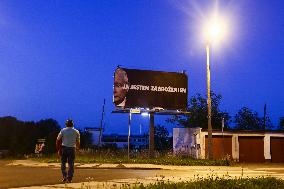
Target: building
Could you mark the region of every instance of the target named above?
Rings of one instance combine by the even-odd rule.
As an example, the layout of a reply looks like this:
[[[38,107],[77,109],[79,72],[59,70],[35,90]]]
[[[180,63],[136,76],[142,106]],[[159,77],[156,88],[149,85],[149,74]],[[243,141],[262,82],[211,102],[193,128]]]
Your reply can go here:
[[[104,130],[99,129],[101,128],[93,127],[86,127],[85,126],[84,131],[90,133],[92,136],[92,144],[95,145],[100,145],[100,137],[103,131]]]
[[[85,126],[84,131],[91,133],[89,134],[92,134],[92,144],[95,145],[112,145],[117,147],[118,148],[127,148],[128,146],[128,135],[110,134],[102,134],[103,130],[101,132],[100,128],[92,127],[86,127]],[[148,149],[149,147],[149,136],[148,134],[145,134],[141,135],[131,135],[130,138],[130,145],[131,149],[135,149],[139,150],[144,149]]]
[[[229,158],[241,162],[276,162],[274,163],[284,162],[284,132],[280,131],[226,131],[214,130],[212,134],[213,152],[213,159],[218,159]],[[179,155],[187,156],[198,159],[204,159],[208,157],[208,132],[199,128],[174,128],[173,133],[173,148],[174,154]]]
[[[128,146],[128,135],[111,134],[107,135],[105,133],[102,137],[102,144],[105,145],[115,145],[119,148],[127,148]],[[143,135],[131,135],[130,138],[130,145],[131,149],[135,149],[139,150],[144,149],[148,149],[149,145],[149,135],[145,134]]]

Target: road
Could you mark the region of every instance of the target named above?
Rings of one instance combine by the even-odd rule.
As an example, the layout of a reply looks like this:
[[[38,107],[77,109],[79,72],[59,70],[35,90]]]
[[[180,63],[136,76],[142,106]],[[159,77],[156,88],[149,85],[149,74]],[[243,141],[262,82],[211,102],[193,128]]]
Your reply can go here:
[[[7,166],[7,164],[11,162],[7,161],[0,161],[0,189],[15,187],[32,186],[43,185],[58,184],[62,183],[61,181],[62,175],[61,177],[61,172],[59,168],[37,167],[12,166]],[[136,178],[153,177],[157,175],[160,170],[144,170],[122,169],[100,169],[76,168],[73,182],[99,181],[106,181],[116,179]]]
[[[98,188],[98,184],[101,184],[102,188],[109,188],[102,184],[106,182],[110,185],[115,184],[132,184],[137,182],[147,184],[155,182],[158,180],[170,181],[174,182],[185,181],[203,177],[204,178],[213,175],[220,177],[231,177],[229,178],[240,177],[246,178],[248,177],[271,176],[284,179],[284,164],[277,164],[238,164],[234,166],[180,166],[162,165],[140,164],[127,164],[123,165],[111,164],[78,164],[76,168],[73,182],[74,183],[68,186],[75,188],[82,188],[81,185],[83,182],[93,187],[88,188]],[[61,184],[61,179],[60,164],[42,163],[29,160],[22,160],[8,161],[0,160],[0,189],[30,186],[35,186],[36,189],[40,186],[47,185],[54,185],[54,188],[66,188],[65,184],[60,186],[55,184]],[[53,188],[50,186],[46,187],[49,188]]]

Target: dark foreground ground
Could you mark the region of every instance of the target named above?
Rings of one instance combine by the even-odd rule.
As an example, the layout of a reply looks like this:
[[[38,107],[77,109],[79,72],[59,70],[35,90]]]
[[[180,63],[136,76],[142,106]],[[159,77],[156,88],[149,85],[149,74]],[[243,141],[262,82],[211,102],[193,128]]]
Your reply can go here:
[[[35,167],[11,166],[7,166],[9,161],[0,160],[0,189],[15,187],[32,186],[37,186],[51,184],[58,184],[62,183],[61,180],[61,173],[59,168]],[[136,178],[151,177],[157,175],[157,170],[143,170],[121,169],[80,169],[75,169],[75,174],[73,182],[99,181],[106,181],[114,179]]]
[[[136,183],[138,178],[140,183],[150,184],[149,182],[153,183],[157,181],[157,179],[167,180],[175,182],[186,181],[196,178],[204,178],[213,175],[220,177],[228,177],[232,178],[239,177],[245,178],[266,177],[276,177],[284,180],[284,164],[261,163],[263,164],[238,164],[231,166],[182,166],[160,165],[159,166],[148,164],[135,164],[135,168],[129,164],[125,164],[123,169],[121,166],[117,167],[117,165],[113,166],[106,164],[103,167],[97,168],[92,167],[92,164],[86,164],[82,166],[78,166],[75,170],[75,174],[72,186],[76,185],[78,189],[84,181],[93,188],[97,188],[97,184],[102,182],[115,183]],[[46,163],[40,163],[35,161],[25,160],[15,160],[12,165],[6,165],[13,161],[9,161],[0,160],[0,188],[11,188],[29,186],[36,186],[32,188],[41,188],[38,186],[46,185],[56,185],[48,188],[58,188],[57,184],[61,184],[61,172],[59,168],[60,164],[53,165]],[[36,164],[36,166],[32,166],[32,164]],[[64,184],[61,188],[65,188]]]

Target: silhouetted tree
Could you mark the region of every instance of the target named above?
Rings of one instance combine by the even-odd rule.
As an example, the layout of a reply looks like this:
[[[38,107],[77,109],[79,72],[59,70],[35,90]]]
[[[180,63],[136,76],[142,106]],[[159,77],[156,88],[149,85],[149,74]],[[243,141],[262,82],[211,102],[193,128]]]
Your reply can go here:
[[[56,144],[55,144],[57,136],[60,131],[60,126],[56,120],[50,118],[48,119],[41,120],[35,124],[37,125],[37,126],[40,131],[40,133],[37,137],[46,139],[45,146],[45,152],[48,153],[52,153],[56,152]]]
[[[29,153],[33,152],[34,148],[36,142],[35,137],[36,130],[34,122],[26,122],[20,121],[13,117],[7,116],[9,117],[4,117],[0,118],[0,149],[2,149],[9,150],[11,154],[20,154]]]
[[[10,117],[4,117],[0,118],[0,149],[7,149],[7,151],[10,147],[10,143],[11,137],[13,132],[15,132],[15,129],[18,123],[18,120],[14,117],[8,116]]]
[[[155,125],[154,134],[155,146],[155,150],[157,150],[161,152],[163,151],[167,151],[172,148],[172,139],[171,141],[169,137],[169,133],[168,131],[164,126],[158,125],[156,127]]]
[[[188,115],[176,115],[169,119],[168,121],[173,123],[177,122],[179,126],[180,125],[186,127],[199,127],[207,129],[208,125],[208,121],[207,117],[208,113],[207,102],[207,97],[202,97],[201,94],[197,94],[190,98],[188,107],[187,111],[191,113]],[[224,118],[225,126],[225,128],[229,128],[230,118],[229,114],[226,112],[220,111],[219,107],[222,97],[221,95],[216,95],[215,93],[211,92],[211,104],[212,120],[211,118],[212,124],[212,128],[214,129],[218,129],[222,128],[222,118]]]
[[[284,117],[281,117],[279,121],[279,130],[284,130]]]
[[[84,131],[79,130],[80,134],[80,144],[81,148],[90,148],[94,145],[91,144],[93,143],[92,134],[90,132]]]
[[[13,117],[7,116],[9,117],[0,117],[0,149],[9,150],[11,154],[26,154],[33,153],[35,148],[35,144],[37,143],[37,139],[46,139],[46,152],[55,152],[55,140],[60,128],[56,120],[50,119],[42,120],[36,123],[32,121],[26,122],[21,121]]]
[[[236,125],[235,124],[235,129],[246,130],[260,130],[271,129],[272,127],[272,125],[269,117],[267,115],[266,122],[266,127],[265,129],[264,123],[264,119],[261,117],[259,117],[257,112],[255,111],[253,111],[246,107],[242,107],[235,116],[235,120],[234,121]]]

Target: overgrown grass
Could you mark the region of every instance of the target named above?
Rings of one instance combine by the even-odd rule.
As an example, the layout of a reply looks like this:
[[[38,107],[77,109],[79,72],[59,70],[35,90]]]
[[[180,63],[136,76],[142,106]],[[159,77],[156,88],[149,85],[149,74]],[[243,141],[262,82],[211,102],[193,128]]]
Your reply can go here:
[[[232,164],[232,161],[228,160],[214,160],[194,159],[187,157],[181,157],[175,156],[168,154],[160,155],[156,155],[155,158],[148,158],[148,154],[143,152],[132,154],[129,160],[125,151],[101,151],[95,152],[91,151],[91,152],[82,151],[76,155],[76,163],[110,163],[119,164],[124,163],[124,164],[128,163],[135,164],[145,164],[168,165],[192,166],[227,166]],[[49,163],[60,162],[60,160],[56,154],[41,157],[33,158],[40,161]]]
[[[266,178],[262,177],[256,178],[243,178],[229,179],[217,177],[208,177],[210,178],[205,178],[190,182],[189,181],[185,182],[181,182],[175,183],[167,181],[167,182],[163,181],[148,185],[138,184],[134,186],[125,186],[121,188],[125,189],[188,189],[224,189],[284,189],[284,182],[283,180],[272,177],[268,177]]]

